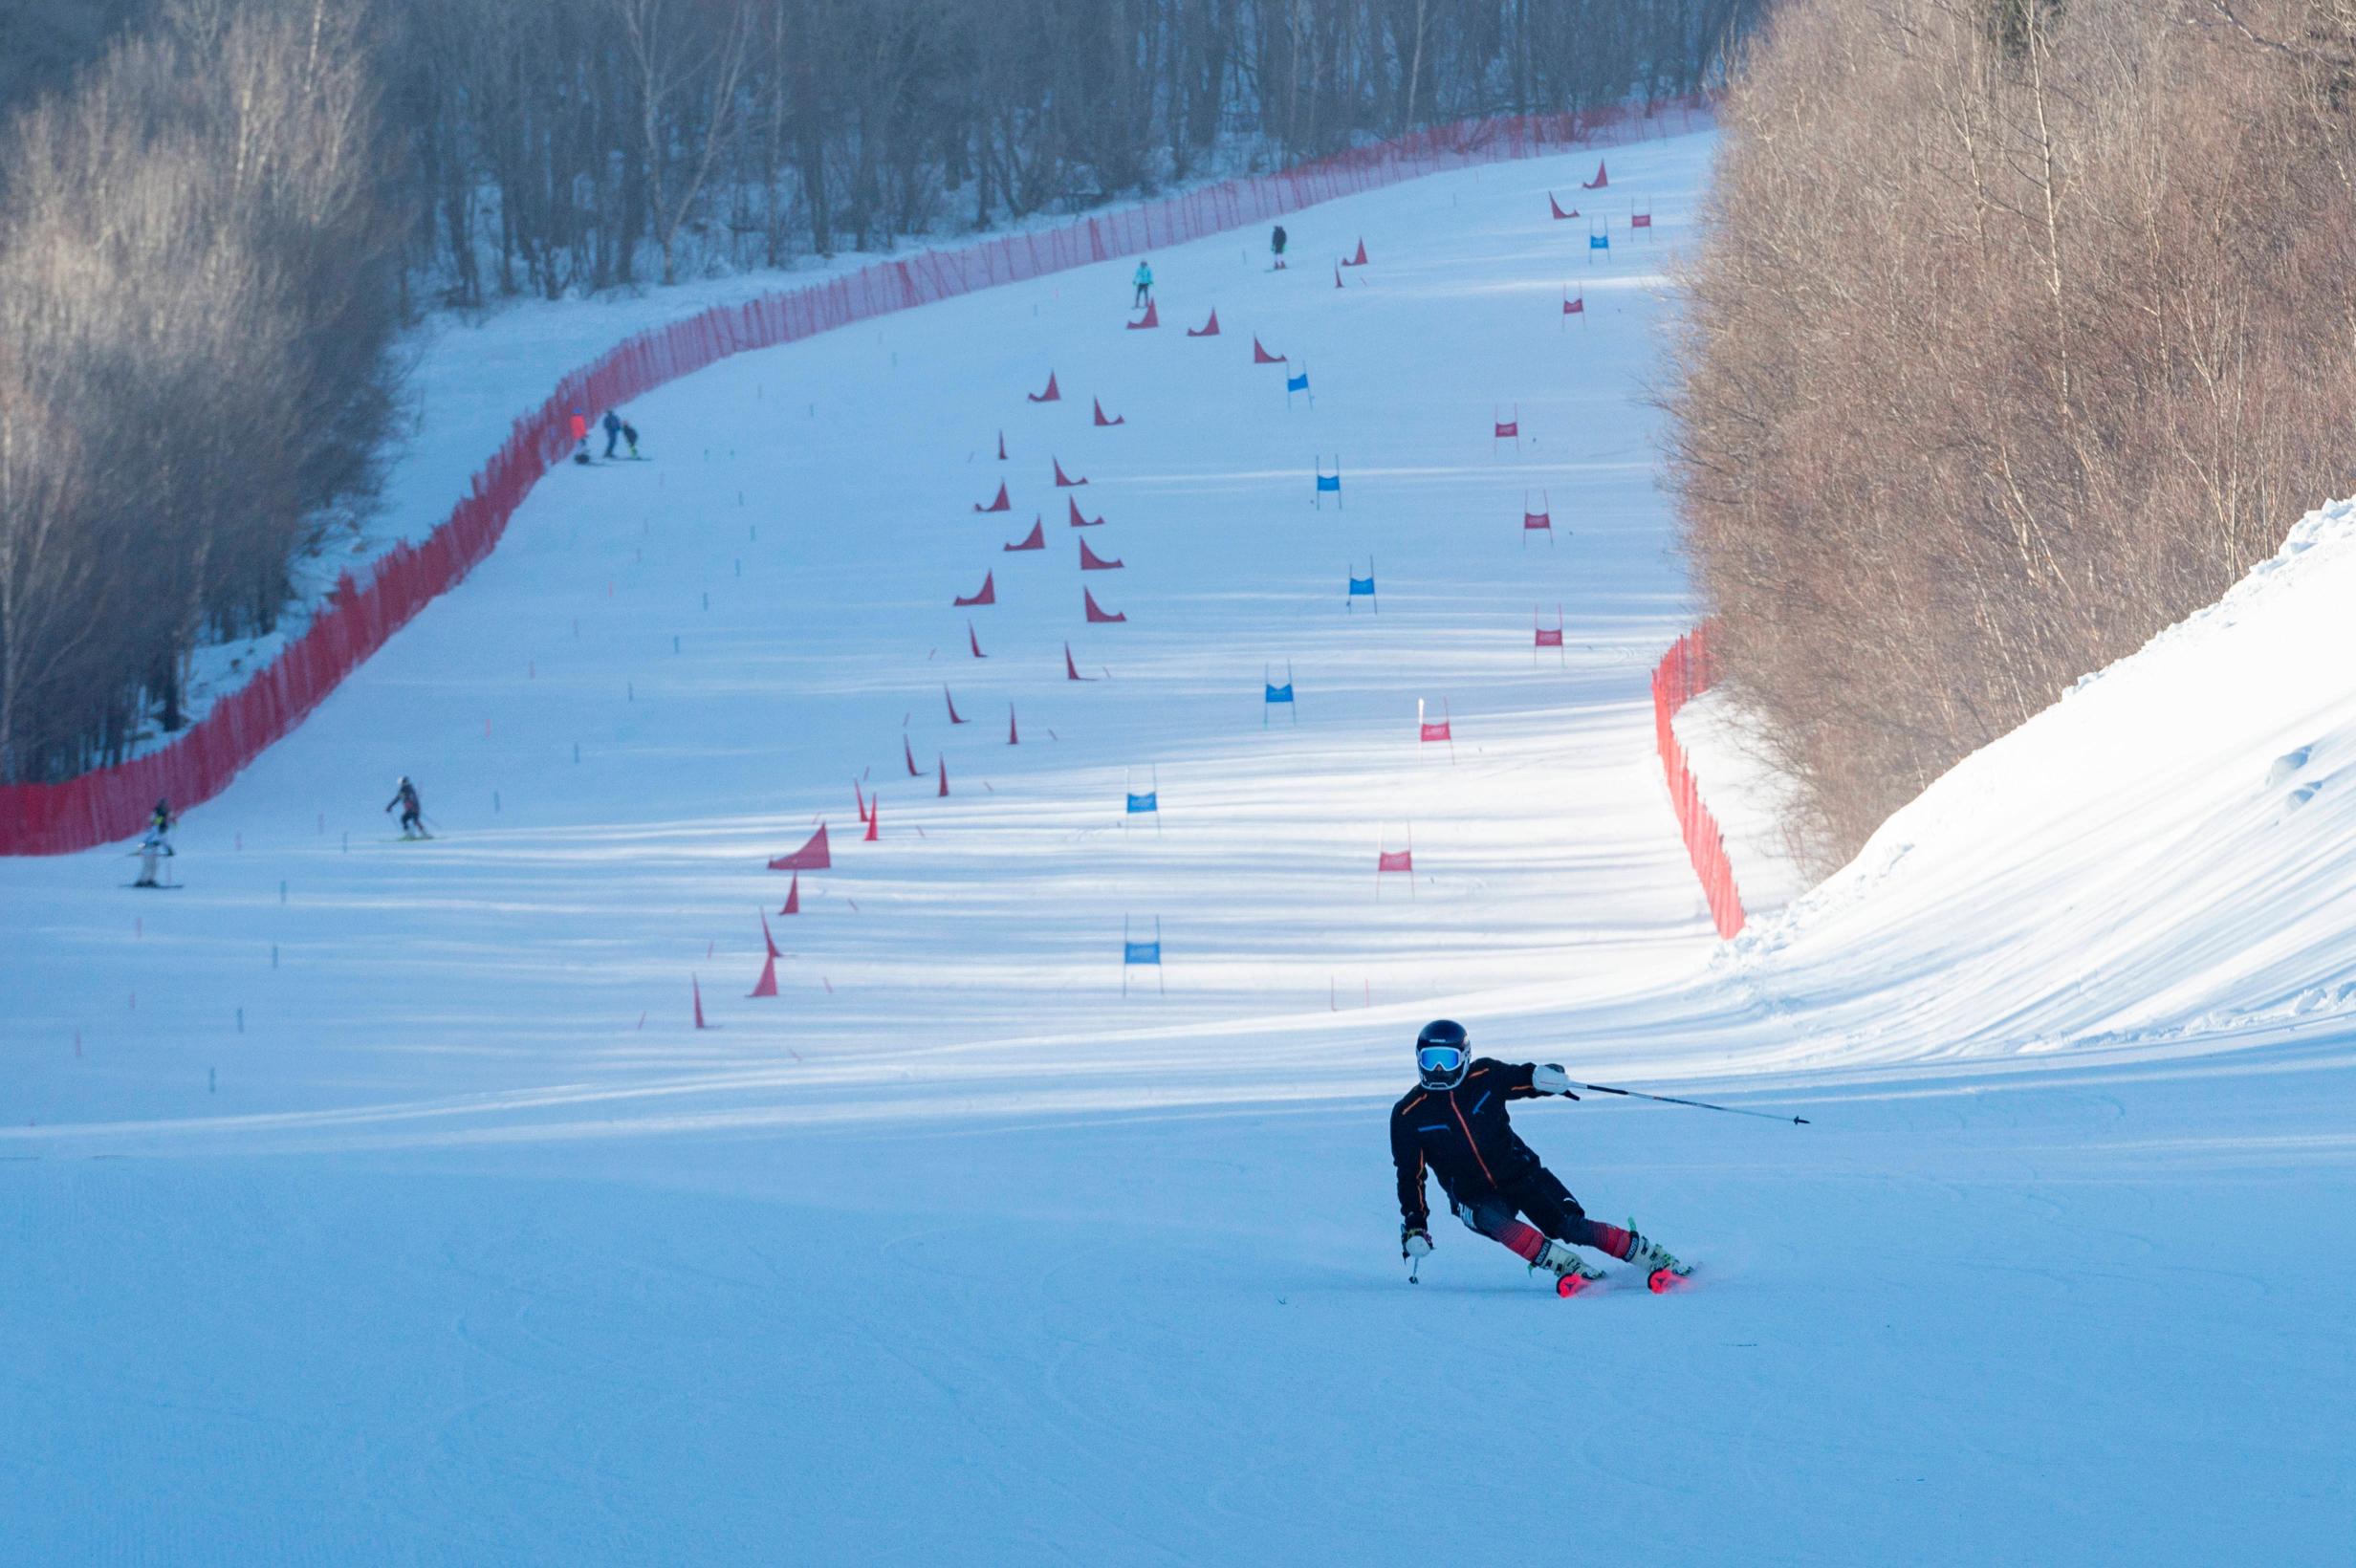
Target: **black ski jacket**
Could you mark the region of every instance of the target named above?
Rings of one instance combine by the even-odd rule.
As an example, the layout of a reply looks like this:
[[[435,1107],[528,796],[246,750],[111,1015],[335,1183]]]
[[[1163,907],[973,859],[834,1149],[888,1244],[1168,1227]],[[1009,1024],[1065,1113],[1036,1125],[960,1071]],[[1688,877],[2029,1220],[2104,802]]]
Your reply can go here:
[[[1474,1058],[1458,1087],[1442,1092],[1419,1087],[1395,1104],[1389,1125],[1403,1222],[1410,1229],[1426,1229],[1429,1219],[1425,1179],[1427,1170],[1436,1175],[1450,1198],[1458,1203],[1511,1187],[1539,1166],[1539,1159],[1513,1131],[1505,1106],[1509,1100],[1542,1097],[1532,1083],[1534,1063],[1509,1064],[1490,1058]]]

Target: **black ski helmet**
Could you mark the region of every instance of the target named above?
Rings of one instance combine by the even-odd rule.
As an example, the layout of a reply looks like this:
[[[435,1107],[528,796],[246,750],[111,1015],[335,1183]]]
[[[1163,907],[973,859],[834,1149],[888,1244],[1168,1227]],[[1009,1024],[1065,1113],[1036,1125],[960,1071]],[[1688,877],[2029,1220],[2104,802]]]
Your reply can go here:
[[[1419,1034],[1417,1044],[1417,1062],[1419,1080],[1426,1090],[1443,1091],[1452,1089],[1463,1080],[1470,1062],[1469,1034],[1461,1024],[1448,1018],[1429,1022]]]

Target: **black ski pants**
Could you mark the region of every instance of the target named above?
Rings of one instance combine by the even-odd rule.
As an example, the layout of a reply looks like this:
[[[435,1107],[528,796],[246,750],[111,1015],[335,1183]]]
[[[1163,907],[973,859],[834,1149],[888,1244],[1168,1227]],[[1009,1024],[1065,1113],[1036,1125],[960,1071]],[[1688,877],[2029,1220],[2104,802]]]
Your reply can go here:
[[[1571,1244],[1594,1248],[1624,1261],[1632,1249],[1631,1233],[1626,1230],[1587,1219],[1582,1207],[1554,1174],[1539,1165],[1507,1187],[1451,1203],[1455,1211],[1468,1227],[1529,1257],[1518,1232],[1527,1230],[1517,1216],[1523,1216],[1546,1236]]]

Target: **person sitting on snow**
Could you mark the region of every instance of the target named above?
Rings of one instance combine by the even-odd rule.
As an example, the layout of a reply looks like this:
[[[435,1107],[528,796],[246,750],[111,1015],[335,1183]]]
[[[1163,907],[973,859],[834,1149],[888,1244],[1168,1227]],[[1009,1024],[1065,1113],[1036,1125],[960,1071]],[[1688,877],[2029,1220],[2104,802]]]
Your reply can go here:
[[[1580,1257],[1574,1246],[1589,1246],[1644,1271],[1654,1293],[1669,1291],[1691,1271],[1665,1249],[1630,1230],[1588,1220],[1579,1203],[1513,1130],[1506,1108],[1508,1100],[1552,1096],[1576,1100],[1564,1068],[1556,1064],[1514,1064],[1471,1056],[1467,1029],[1453,1020],[1435,1020],[1421,1030],[1415,1051],[1420,1086],[1396,1103],[1389,1123],[1401,1211],[1403,1257],[1418,1261],[1431,1252],[1425,1175],[1436,1174],[1452,1210],[1466,1226],[1514,1251],[1534,1270],[1544,1269],[1557,1275],[1558,1294],[1567,1296],[1604,1276]]]

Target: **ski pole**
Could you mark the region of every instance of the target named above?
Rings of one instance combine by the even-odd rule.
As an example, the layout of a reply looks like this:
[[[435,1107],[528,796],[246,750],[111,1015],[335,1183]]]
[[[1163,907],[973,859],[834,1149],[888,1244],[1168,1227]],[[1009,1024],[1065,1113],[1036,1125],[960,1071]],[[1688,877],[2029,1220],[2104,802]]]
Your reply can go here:
[[[1643,1099],[1658,1102],[1753,1117],[1805,1125],[1810,1123],[1803,1118],[1718,1105],[1696,1100],[1656,1095],[1591,1083],[1574,1083],[1573,1087],[1593,1092],[1624,1097]]]

